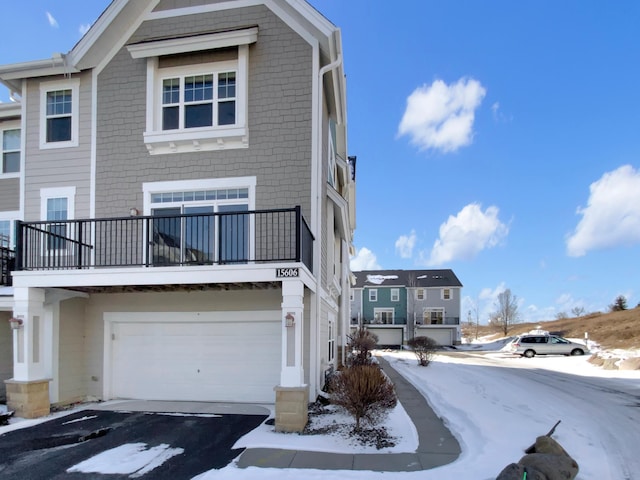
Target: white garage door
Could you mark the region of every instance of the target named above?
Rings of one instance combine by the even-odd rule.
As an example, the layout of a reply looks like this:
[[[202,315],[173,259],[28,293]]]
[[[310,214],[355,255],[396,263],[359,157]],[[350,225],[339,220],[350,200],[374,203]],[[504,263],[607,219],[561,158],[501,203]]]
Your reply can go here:
[[[104,314],[111,340],[110,358],[111,372],[110,398],[124,398],[168,400],[255,402],[274,402],[274,388],[280,381],[281,347],[281,332],[280,311],[270,312],[128,313]]]
[[[378,345],[383,346],[388,346],[403,345],[403,328],[392,328],[370,327],[366,327],[367,330],[377,335],[378,337]]]
[[[454,344],[456,328],[430,327],[418,327],[416,330],[416,336],[425,336],[430,338],[434,340],[438,345],[442,345],[449,346]]]

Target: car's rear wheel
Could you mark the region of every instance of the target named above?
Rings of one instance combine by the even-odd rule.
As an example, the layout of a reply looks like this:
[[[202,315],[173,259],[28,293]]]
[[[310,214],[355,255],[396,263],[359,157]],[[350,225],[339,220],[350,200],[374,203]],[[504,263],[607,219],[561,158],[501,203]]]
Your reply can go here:
[[[584,354],[584,351],[582,349],[576,348],[571,351],[571,355],[574,356],[579,356]]]
[[[523,356],[527,358],[531,358],[535,356],[535,351],[530,349],[524,351]]]

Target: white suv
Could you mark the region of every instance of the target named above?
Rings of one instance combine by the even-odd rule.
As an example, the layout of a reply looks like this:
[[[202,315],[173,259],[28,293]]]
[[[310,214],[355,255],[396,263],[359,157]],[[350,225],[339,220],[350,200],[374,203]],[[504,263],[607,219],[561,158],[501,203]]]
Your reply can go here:
[[[511,352],[529,358],[539,355],[555,354],[556,355],[582,355],[588,350],[584,344],[572,342],[559,336],[551,335],[528,334],[516,337],[511,344],[510,348]]]

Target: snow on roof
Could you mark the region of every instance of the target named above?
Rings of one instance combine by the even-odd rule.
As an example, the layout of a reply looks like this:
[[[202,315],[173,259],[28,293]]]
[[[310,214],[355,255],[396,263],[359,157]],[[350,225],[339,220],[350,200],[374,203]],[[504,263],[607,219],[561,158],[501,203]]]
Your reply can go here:
[[[367,275],[367,281],[371,283],[379,285],[384,283],[385,280],[394,280],[398,279],[398,275]]]

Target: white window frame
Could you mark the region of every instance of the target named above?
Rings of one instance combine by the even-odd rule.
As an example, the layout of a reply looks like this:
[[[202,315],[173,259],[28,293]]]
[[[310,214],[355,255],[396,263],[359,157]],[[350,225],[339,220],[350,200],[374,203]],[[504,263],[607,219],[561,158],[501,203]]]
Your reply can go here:
[[[8,212],[0,212],[0,222],[9,222],[9,248],[13,249],[15,246],[15,221],[20,219],[20,212],[16,211],[10,211]]]
[[[20,122],[16,121],[12,121],[10,122],[6,122],[0,125],[0,155],[3,155],[0,158],[0,178],[18,178],[23,168],[22,161],[22,131]],[[15,150],[4,150],[4,131],[20,130],[21,139],[20,146],[18,150],[20,154],[20,164],[18,172],[4,173],[4,154],[15,152]]]
[[[41,204],[41,208],[40,217],[42,221],[47,221],[47,214],[48,200],[59,198],[67,198],[67,220],[71,220],[75,219],[75,206],[76,186],[69,186],[67,187],[43,188],[40,190]],[[68,252],[68,243],[66,241],[65,248],[54,251],[64,252]],[[67,236],[73,239],[73,233],[70,227],[67,231]],[[42,245],[43,251],[48,250],[48,246],[45,244]]]
[[[374,308],[374,316],[373,323],[377,325],[393,325],[395,321],[395,308]],[[379,317],[382,313],[391,314],[391,322],[382,322]]]
[[[446,301],[451,300],[453,296],[452,293],[452,289],[450,288],[444,288],[442,289],[441,290],[441,299]]]
[[[51,149],[77,147],[79,143],[79,89],[80,83],[79,79],[70,79],[64,81],[46,82],[40,83],[40,149]],[[68,141],[52,142],[47,142],[47,93],[61,90],[71,90],[72,99],[71,126],[71,139]]]
[[[420,301],[424,301],[426,297],[426,290],[423,288],[418,288],[415,293],[416,297],[416,300]]]
[[[246,177],[234,177],[218,179],[204,179],[177,181],[147,182],[143,183],[144,215],[148,216],[152,215],[152,208],[163,208],[176,207],[180,205],[196,206],[214,204],[209,200],[203,200],[185,201],[173,203],[152,203],[152,195],[160,193],[204,190],[237,189],[243,188],[248,190],[248,199],[240,199],[216,200],[216,205],[246,203],[248,211],[255,211],[255,205],[257,177],[250,176]],[[249,258],[254,258],[255,242],[254,236],[255,228],[255,215],[249,215],[249,237],[248,252]]]
[[[369,302],[377,302],[378,298],[378,293],[377,289],[369,289],[368,292],[369,292],[368,296],[369,300]]]
[[[355,294],[354,290],[350,290],[349,296],[350,302],[354,302],[355,300]]]
[[[333,363],[335,358],[335,342],[336,324],[336,320],[335,315],[329,313],[328,324],[328,352],[327,363]]]
[[[390,292],[390,301],[393,302],[399,302],[400,300],[400,289],[398,288],[392,288]]]
[[[132,58],[147,58],[147,111],[146,130],[144,134],[144,141],[150,154],[169,154],[182,152],[205,151],[235,148],[248,148],[248,129],[247,125],[248,103],[248,66],[249,44],[257,42],[258,27],[249,28],[205,35],[147,42],[127,46]],[[230,125],[163,131],[161,122],[162,114],[162,79],[168,77],[173,68],[159,68],[159,56],[201,51],[227,47],[236,46],[238,50],[238,60],[212,63],[216,68],[226,65],[225,70],[229,71],[229,65],[233,66],[232,70],[236,71],[236,125]],[[195,64],[190,66],[176,67],[176,71],[181,71],[190,74],[202,73],[204,64]]]
[[[445,323],[445,309],[442,307],[428,307],[430,308],[425,308],[423,311],[423,324],[426,325],[444,325]],[[431,321],[431,313],[433,312],[440,312],[442,315],[442,322],[441,324],[435,323],[437,324],[432,324]]]

